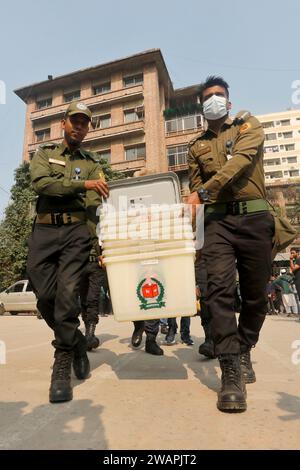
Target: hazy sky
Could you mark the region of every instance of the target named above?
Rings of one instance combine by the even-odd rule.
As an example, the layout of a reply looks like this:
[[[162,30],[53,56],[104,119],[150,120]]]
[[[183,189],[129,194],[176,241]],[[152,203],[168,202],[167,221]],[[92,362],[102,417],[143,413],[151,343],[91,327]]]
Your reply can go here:
[[[6,84],[6,104],[0,104],[0,150],[1,160],[0,183],[0,217],[8,201],[15,168],[21,163],[25,112],[25,105],[12,91],[17,88],[47,79],[48,74],[56,76],[116,59],[152,48],[161,48],[174,88],[182,87],[198,83],[210,74],[221,74],[229,82],[234,113],[241,109],[248,109],[257,114],[279,111],[295,107],[291,101],[293,81],[300,80],[300,1],[288,0],[278,3],[268,0],[230,0],[224,1],[180,0],[90,0],[85,2],[77,0],[4,0],[0,0],[0,80]]]

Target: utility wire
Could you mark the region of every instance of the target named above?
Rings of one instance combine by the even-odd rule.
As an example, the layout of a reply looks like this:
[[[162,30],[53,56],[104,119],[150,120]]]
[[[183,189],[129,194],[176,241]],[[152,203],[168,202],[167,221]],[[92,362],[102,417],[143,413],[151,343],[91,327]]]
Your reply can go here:
[[[279,68],[269,68],[265,67],[249,66],[244,66],[228,64],[219,63],[211,61],[186,57],[178,56],[171,53],[167,55],[180,59],[201,64],[206,64],[215,66],[220,67],[224,67],[234,69],[246,70],[250,71],[254,71],[277,72],[300,72],[300,68],[285,68],[287,69]]]

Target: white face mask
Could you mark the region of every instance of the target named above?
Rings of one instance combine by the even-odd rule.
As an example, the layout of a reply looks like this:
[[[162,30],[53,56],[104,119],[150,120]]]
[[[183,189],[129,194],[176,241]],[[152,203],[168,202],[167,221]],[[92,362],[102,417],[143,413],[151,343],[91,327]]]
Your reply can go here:
[[[221,96],[213,95],[203,103],[203,113],[206,119],[209,120],[217,120],[223,117],[228,113],[227,104],[227,100],[226,98]]]

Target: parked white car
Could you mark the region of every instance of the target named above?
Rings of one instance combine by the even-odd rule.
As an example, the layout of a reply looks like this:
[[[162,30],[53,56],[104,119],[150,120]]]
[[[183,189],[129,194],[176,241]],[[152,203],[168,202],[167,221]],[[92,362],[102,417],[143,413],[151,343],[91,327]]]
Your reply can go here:
[[[8,288],[4,291],[0,293],[0,313],[2,316],[5,312],[9,312],[13,315],[16,315],[21,312],[33,312],[37,314],[37,301],[36,297],[28,280],[20,280]]]

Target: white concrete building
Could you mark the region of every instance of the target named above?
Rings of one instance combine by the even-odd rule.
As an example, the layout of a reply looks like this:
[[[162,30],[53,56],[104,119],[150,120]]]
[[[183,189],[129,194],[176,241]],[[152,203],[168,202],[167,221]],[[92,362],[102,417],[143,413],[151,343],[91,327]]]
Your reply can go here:
[[[300,181],[300,110],[290,110],[257,116],[264,128],[266,137],[264,148],[265,153],[264,166],[266,181],[267,185],[271,185],[275,184]]]

